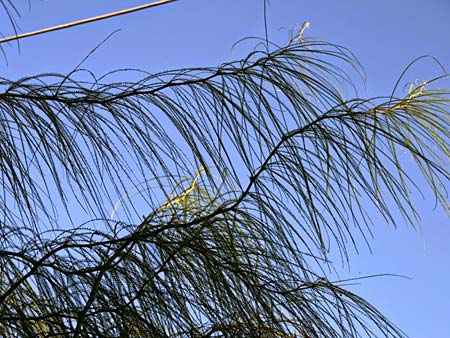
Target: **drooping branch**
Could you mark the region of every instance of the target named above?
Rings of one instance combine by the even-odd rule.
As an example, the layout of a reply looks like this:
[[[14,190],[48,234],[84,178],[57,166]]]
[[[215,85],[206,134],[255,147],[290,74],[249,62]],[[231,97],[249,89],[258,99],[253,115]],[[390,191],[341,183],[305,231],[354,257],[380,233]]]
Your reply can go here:
[[[350,79],[336,64],[352,62],[351,55],[344,48],[316,41],[293,39],[289,45],[270,52],[255,51],[243,60],[214,68],[185,69],[145,75],[141,82],[108,82],[108,76],[93,80],[80,70],[72,76],[44,75],[14,81],[0,80],[0,164],[3,193],[0,198],[3,208],[1,261],[10,279],[1,281],[0,322],[12,323],[0,327],[2,335],[12,332],[37,332],[62,335],[133,336],[151,335],[159,337],[231,335],[250,337],[269,333],[275,337],[302,334],[313,337],[341,337],[378,336],[387,332],[395,338],[404,334],[362,299],[329,280],[322,266],[328,263],[328,253],[336,247],[345,260],[349,242],[357,246],[354,231],[370,236],[370,208],[376,208],[387,221],[393,221],[392,208],[398,208],[410,223],[414,223],[410,186],[415,185],[403,168],[400,150],[408,151],[416,161],[444,208],[449,208],[447,195],[449,148],[449,91],[427,89],[434,81],[412,87],[401,97],[344,100],[337,85]],[[62,206],[70,217],[76,205],[99,219],[69,231],[60,221]],[[134,193],[146,201],[140,206],[132,200]]]

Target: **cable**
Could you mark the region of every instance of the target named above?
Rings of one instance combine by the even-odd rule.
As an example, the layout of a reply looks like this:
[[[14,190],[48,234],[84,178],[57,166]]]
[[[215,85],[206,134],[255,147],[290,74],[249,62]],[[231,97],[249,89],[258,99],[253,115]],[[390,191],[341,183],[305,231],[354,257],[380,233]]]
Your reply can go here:
[[[18,35],[16,35],[0,39],[0,44],[10,41],[14,40],[18,40],[27,37],[33,36],[67,28],[92,22],[107,19],[109,18],[126,14],[161,5],[176,1],[178,0],[162,0],[130,8],[118,11],[97,16],[75,21],[68,23],[34,31]]]

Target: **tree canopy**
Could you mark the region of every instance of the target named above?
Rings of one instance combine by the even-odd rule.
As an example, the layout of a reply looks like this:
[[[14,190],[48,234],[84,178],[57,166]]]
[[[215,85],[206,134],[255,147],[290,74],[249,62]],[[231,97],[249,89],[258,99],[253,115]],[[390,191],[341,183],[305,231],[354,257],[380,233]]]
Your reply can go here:
[[[450,91],[438,85],[448,75],[408,85],[406,92],[399,96],[400,79],[389,97],[346,98],[344,94],[361,68],[353,54],[341,46],[304,37],[305,26],[293,32],[288,42],[280,46],[261,38],[245,58],[216,67],[178,69],[152,74],[139,70],[139,81],[116,81],[120,71],[99,76],[79,67],[69,74],[42,74],[16,80],[0,78],[0,168],[1,172],[0,269],[0,334],[5,336],[48,337],[405,337],[404,333],[364,299],[346,289],[346,280],[332,280],[330,254],[333,250],[347,263],[349,249],[360,245],[358,238],[367,238],[373,226],[373,209],[387,222],[395,222],[392,210],[398,210],[410,225],[418,225],[418,214],[410,196],[416,183],[403,168],[404,151],[413,157],[442,207],[448,211],[449,115]],[[85,224],[73,224],[72,219],[80,209],[93,217]],[[15,4],[2,0],[3,9],[11,14]],[[135,194],[145,201],[142,206],[132,203]]]

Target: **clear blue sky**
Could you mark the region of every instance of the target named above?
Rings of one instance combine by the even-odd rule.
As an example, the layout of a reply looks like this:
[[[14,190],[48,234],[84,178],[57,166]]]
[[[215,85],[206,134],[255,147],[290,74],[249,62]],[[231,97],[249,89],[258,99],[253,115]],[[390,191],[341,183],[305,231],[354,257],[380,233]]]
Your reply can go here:
[[[263,0],[220,1],[216,0],[180,0],[175,3],[108,20],[22,40],[20,55],[15,44],[5,47],[9,64],[0,63],[0,76],[13,79],[44,72],[66,73],[75,67],[95,46],[116,29],[121,29],[86,62],[85,66],[99,74],[119,68],[137,68],[152,72],[174,68],[194,66],[214,66],[233,59],[231,48],[233,43],[246,36],[263,36]],[[344,0],[307,1],[303,0],[271,0],[268,9],[269,37],[281,45],[287,41],[287,32],[280,28],[311,21],[311,26],[305,34],[346,46],[354,52],[367,72],[367,87],[357,81],[361,96],[389,95],[394,84],[404,67],[416,57],[427,54],[435,56],[450,72],[450,0],[380,0],[376,1]],[[418,209],[422,219],[423,235],[407,227],[400,220],[396,231],[381,221],[376,225],[372,244],[373,254],[363,247],[359,254],[352,254],[351,270],[342,272],[342,276],[358,276],[382,273],[395,273],[407,276],[412,280],[388,277],[368,280],[352,288],[375,305],[413,338],[450,338],[450,224],[449,219],[440,208],[434,209],[434,201],[428,190],[424,190],[425,200],[417,195]],[[32,10],[28,12],[27,1],[15,1],[23,14],[18,23],[24,32],[121,9],[146,3],[144,1],[117,1],[59,0],[31,1]],[[413,70],[407,80],[432,78],[440,73],[438,67],[429,61],[424,61]],[[12,33],[3,16],[0,16],[0,31],[5,35]]]

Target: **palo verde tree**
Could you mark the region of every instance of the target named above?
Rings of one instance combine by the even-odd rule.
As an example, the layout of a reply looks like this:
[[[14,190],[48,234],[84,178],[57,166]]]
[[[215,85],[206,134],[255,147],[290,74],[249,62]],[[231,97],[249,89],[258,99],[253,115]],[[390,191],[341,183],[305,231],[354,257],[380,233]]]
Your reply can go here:
[[[365,300],[346,289],[343,281],[331,279],[329,253],[334,250],[346,261],[348,249],[371,232],[373,209],[388,222],[395,222],[392,210],[398,210],[411,225],[419,221],[410,194],[414,183],[402,165],[402,152],[410,153],[443,207],[449,211],[447,195],[450,127],[449,114],[450,91],[438,88],[438,78],[410,86],[405,93],[370,99],[343,97],[341,86],[352,82],[344,69],[348,64],[359,70],[353,55],[343,47],[303,37],[304,25],[282,47],[265,41],[243,59],[214,68],[180,69],[144,75],[136,82],[117,82],[76,70],[69,74],[43,74],[17,80],[0,78],[0,207],[0,335],[6,337],[405,337],[404,333]],[[92,216],[89,222],[73,225],[71,221],[80,209]],[[13,2],[2,0],[3,9],[14,19]],[[141,206],[133,202],[137,194],[144,201]],[[64,212],[68,221],[60,223]]]

